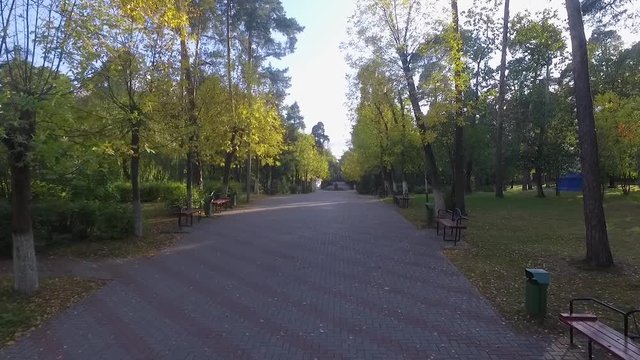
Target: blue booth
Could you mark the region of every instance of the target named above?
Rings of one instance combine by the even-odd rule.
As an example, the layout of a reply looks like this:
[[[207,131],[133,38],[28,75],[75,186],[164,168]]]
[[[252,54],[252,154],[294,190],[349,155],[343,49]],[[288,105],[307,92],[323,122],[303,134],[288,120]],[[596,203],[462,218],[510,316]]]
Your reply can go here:
[[[560,178],[558,186],[560,191],[570,191],[581,192],[583,184],[583,179],[581,174],[569,174]]]

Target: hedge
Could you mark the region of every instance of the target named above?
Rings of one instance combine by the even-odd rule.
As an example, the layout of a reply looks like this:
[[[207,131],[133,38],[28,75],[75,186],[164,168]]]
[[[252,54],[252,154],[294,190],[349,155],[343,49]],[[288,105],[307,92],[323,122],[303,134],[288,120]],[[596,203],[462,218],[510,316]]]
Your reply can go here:
[[[34,203],[32,207],[33,213],[33,230],[37,250],[70,242],[107,240],[123,238],[131,233],[132,225],[132,214],[129,205],[83,201],[79,202],[60,201],[46,201]],[[0,255],[6,256],[11,254],[12,244],[10,226],[11,211],[8,203],[4,202],[0,204]]]

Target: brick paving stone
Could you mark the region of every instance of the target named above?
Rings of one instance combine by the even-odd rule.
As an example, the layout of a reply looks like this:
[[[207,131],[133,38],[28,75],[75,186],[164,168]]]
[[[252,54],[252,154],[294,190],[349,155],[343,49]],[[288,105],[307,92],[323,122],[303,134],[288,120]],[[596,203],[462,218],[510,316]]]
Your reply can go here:
[[[0,350],[0,359],[375,359],[584,359],[584,348],[570,349],[565,342],[544,338],[531,338],[514,332],[484,298],[442,254],[443,242],[430,230],[418,230],[399,215],[394,208],[376,199],[345,191],[268,198],[244,209],[229,211],[195,225],[176,246],[155,257],[118,264],[111,272],[113,280],[102,289],[12,345]]]

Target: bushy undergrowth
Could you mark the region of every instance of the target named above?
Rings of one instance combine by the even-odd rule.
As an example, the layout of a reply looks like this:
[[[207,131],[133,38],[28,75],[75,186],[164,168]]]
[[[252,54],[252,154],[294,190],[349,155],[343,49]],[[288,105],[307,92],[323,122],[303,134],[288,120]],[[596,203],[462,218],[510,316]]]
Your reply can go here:
[[[37,250],[42,250],[48,247],[70,242],[107,240],[123,238],[130,234],[132,226],[132,219],[130,206],[121,204],[85,201],[71,202],[60,200],[37,201],[33,205],[33,231]],[[10,228],[11,211],[8,203],[2,202],[0,206],[0,256],[10,256],[12,243]]]

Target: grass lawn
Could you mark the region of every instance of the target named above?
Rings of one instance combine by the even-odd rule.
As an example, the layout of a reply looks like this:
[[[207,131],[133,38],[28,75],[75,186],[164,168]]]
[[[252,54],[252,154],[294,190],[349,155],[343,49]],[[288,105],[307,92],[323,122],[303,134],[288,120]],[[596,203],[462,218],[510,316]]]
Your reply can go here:
[[[8,278],[0,278],[0,347],[4,346],[28,331],[38,326],[52,316],[67,308],[72,304],[80,300],[103,285],[104,281],[73,278],[63,278],[41,279],[41,287],[38,293],[32,297],[26,297],[18,295],[12,291],[12,280]]]
[[[470,217],[469,228],[464,235],[464,240],[469,245],[445,250],[445,254],[501,312],[516,328],[525,329],[536,323],[543,331],[554,332],[561,328],[557,320],[557,313],[568,311],[568,303],[571,298],[583,296],[600,298],[624,310],[640,307],[640,190],[626,197],[615,191],[608,192],[605,198],[605,210],[610,244],[616,264],[614,268],[604,271],[591,270],[581,261],[585,253],[584,226],[581,196],[567,193],[555,198],[553,191],[549,191],[546,199],[535,198],[535,192],[511,191],[501,200],[495,199],[492,193],[478,193],[467,197],[467,206]],[[542,324],[528,317],[524,311],[524,268],[543,268],[551,273],[551,284],[549,288],[548,315]],[[399,210],[411,221],[419,226],[424,225],[425,212],[423,194],[412,202],[411,209]]]

